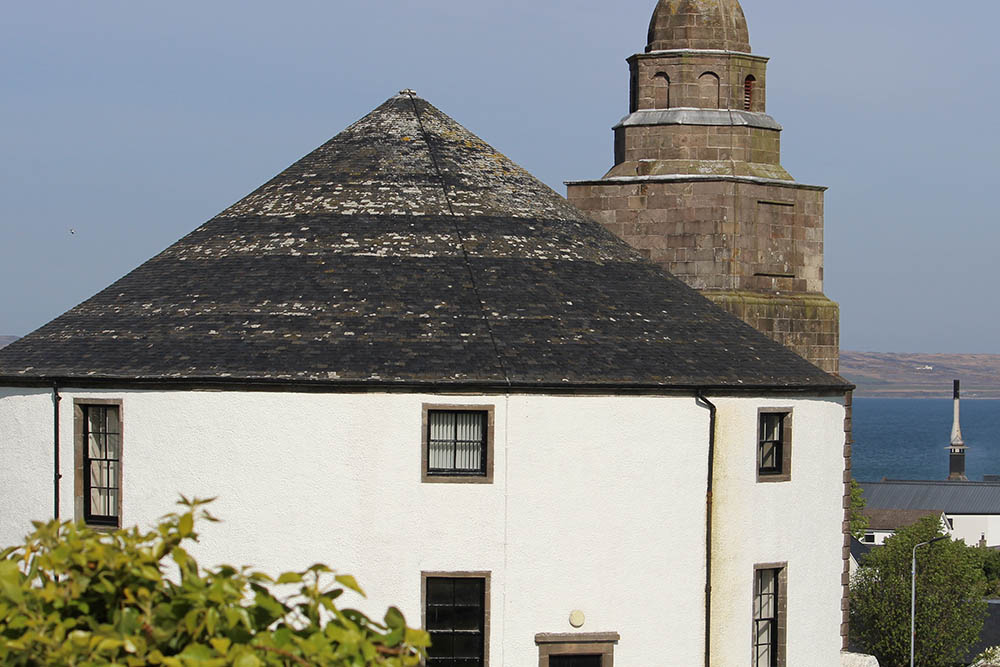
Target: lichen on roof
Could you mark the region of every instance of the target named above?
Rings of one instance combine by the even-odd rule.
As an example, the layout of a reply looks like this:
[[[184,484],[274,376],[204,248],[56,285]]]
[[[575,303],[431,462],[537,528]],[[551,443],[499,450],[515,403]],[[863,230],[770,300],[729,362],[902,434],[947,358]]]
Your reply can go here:
[[[98,378],[114,381],[225,381],[383,385],[418,384],[523,387],[579,386],[632,387],[758,386],[780,388],[840,387],[844,385],[733,317],[645,259],[516,164],[424,100],[402,92],[244,198],[102,292],[0,352],[0,377],[8,382]]]

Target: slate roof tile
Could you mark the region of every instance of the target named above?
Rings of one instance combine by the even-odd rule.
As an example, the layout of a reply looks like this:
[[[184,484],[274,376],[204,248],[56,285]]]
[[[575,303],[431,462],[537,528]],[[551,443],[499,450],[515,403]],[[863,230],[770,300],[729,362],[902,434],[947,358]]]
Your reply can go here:
[[[51,379],[163,380],[447,385],[664,387],[685,388],[704,386],[847,389],[848,384],[825,373],[733,317],[652,264],[503,155],[422,99],[402,93],[102,292],[0,352],[0,375],[7,383]]]

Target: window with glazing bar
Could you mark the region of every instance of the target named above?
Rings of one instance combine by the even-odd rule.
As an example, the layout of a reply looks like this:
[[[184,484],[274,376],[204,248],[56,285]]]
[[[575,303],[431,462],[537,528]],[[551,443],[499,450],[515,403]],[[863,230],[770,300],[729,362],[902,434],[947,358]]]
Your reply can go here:
[[[784,622],[784,568],[764,566],[755,569],[753,607],[753,667],[784,667],[784,637],[785,633]]]
[[[426,663],[429,667],[485,667],[487,663],[486,643],[488,620],[488,576],[436,576],[424,575],[425,627],[432,639]]]
[[[778,482],[790,480],[791,466],[791,412],[787,410],[778,411],[770,409],[759,413],[759,433],[757,451],[758,481],[767,482]]]
[[[444,409],[427,409],[426,414],[425,453],[425,472],[426,476],[457,477],[486,477],[488,469],[490,420],[488,410]]]
[[[121,485],[121,419],[120,406],[113,404],[78,404],[80,469],[82,512],[82,519],[89,524],[101,526],[118,526],[120,517]]]

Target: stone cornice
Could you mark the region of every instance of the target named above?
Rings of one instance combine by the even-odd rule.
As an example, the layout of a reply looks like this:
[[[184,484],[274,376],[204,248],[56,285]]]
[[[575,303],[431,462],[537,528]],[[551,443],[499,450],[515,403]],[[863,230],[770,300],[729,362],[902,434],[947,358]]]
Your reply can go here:
[[[563,182],[568,186],[606,185],[615,184],[654,183],[681,182],[738,182],[767,185],[774,185],[796,189],[818,191],[825,192],[829,187],[804,184],[799,182],[750,176],[687,174],[672,174],[668,175],[632,176],[612,177],[601,179],[570,181]]]
[[[684,107],[680,108],[639,110],[622,119],[613,129],[636,126],[688,125],[693,126],[743,126],[778,131],[782,131],[782,126],[772,117],[766,114],[741,110],[719,109],[704,109]]]
[[[649,58],[679,56],[677,57],[690,56],[728,56],[744,58],[761,62],[768,62],[771,58],[746,52],[724,50],[720,49],[674,49],[670,50],[662,50],[639,53],[633,55],[628,59],[645,59]]]

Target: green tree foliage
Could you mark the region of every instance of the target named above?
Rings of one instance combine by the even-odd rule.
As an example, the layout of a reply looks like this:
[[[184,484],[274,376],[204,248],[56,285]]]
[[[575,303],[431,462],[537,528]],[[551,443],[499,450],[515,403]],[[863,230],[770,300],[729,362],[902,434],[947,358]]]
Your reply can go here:
[[[984,575],[987,581],[987,594],[992,597],[1000,597],[1000,551],[984,548],[981,548],[983,559],[983,569]]]
[[[202,569],[183,545],[197,539],[196,520],[214,520],[203,507],[207,501],[183,501],[184,511],[165,516],[154,530],[145,533],[136,528],[103,534],[73,523],[39,523],[23,545],[0,551],[0,664],[15,666],[58,665],[86,667],[100,665],[163,665],[167,667],[249,667],[302,665],[407,667],[419,665],[430,640],[425,632],[407,627],[402,614],[392,607],[378,624],[357,610],[340,609],[334,602],[347,590],[364,595],[354,578],[317,564],[301,572],[287,572],[275,578],[243,568]]]
[[[978,639],[987,611],[987,605],[984,599],[985,583],[982,567],[983,550],[967,546],[961,541],[945,540],[919,549],[917,557],[916,641],[915,645],[916,663],[923,667],[948,667],[957,663]],[[882,667],[904,667],[909,664],[910,636],[911,561],[913,546],[942,535],[938,517],[926,517],[886,540],[884,546],[871,552],[851,581],[851,632],[858,644],[878,659]]]
[[[852,478],[850,484],[850,499],[849,528],[852,536],[860,540],[865,534],[869,526],[869,520],[863,513],[866,503],[863,493],[863,489],[857,481]]]

